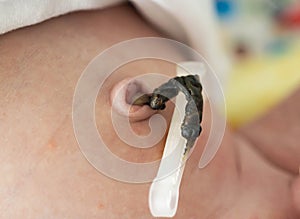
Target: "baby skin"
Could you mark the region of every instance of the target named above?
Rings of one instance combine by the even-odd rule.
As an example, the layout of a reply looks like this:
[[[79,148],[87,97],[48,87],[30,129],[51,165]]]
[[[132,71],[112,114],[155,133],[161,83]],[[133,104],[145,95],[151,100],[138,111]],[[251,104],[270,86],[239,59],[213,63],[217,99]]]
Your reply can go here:
[[[148,24],[128,4],[98,11],[78,12],[52,19],[37,25],[20,29],[0,36],[0,140],[1,144],[0,163],[0,218],[108,218],[113,219],[128,218],[152,219],[148,206],[148,195],[150,183],[138,184],[125,183],[106,177],[95,169],[86,159],[79,149],[72,126],[72,100],[76,84],[87,64],[102,51],[119,42],[133,38],[154,36],[159,37],[163,35]],[[178,210],[175,218],[200,219],[296,219],[300,217],[297,212],[299,199],[297,195],[299,184],[295,173],[297,158],[286,168],[276,156],[263,156],[268,153],[266,142],[254,141],[256,135],[251,133],[250,127],[235,134],[227,128],[221,147],[212,162],[204,169],[198,169],[199,159],[209,133],[210,121],[209,105],[205,103],[202,125],[203,130],[192,154],[187,163],[182,182]],[[148,162],[159,159],[162,155],[165,137],[154,147],[146,149],[139,149],[131,147],[120,140],[114,130],[110,117],[112,108],[111,99],[115,87],[120,81],[150,72],[160,72],[169,77],[174,77],[176,73],[174,64],[156,60],[145,60],[131,63],[115,71],[106,81],[99,93],[95,109],[97,126],[110,150],[123,159],[134,162]],[[149,118],[156,112],[150,109],[142,110],[138,108],[131,111],[131,126],[138,135],[146,135],[149,131]],[[173,109],[172,103],[168,103],[165,110],[159,112],[169,124]]]

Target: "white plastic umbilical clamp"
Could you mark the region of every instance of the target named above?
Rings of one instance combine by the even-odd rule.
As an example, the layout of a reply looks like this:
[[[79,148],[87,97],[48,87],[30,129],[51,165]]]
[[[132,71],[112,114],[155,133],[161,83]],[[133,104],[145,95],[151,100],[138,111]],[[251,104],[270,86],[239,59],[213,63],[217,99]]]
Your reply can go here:
[[[178,205],[179,195],[179,190],[184,169],[186,156],[184,156],[184,151],[186,143],[186,139],[181,136],[181,125],[184,117],[186,101],[184,95],[180,94],[176,97],[176,109],[173,114],[164,150],[163,154],[157,175],[152,184],[150,188],[149,195],[149,206],[151,213],[154,217],[173,217],[176,213]],[[191,73],[188,73],[184,70],[178,67],[177,70],[177,76],[183,76],[189,74],[194,74],[194,71],[196,68],[199,75],[199,68],[203,68],[202,63],[187,63],[182,65]],[[172,159],[166,159],[171,153],[172,155]],[[173,171],[169,174],[171,168]]]

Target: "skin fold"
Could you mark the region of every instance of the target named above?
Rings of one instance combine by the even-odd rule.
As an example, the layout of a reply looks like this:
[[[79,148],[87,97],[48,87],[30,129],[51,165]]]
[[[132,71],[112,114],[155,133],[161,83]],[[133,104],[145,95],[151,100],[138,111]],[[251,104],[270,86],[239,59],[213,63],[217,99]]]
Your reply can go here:
[[[262,154],[264,156],[280,168],[295,174],[299,174],[300,160],[300,148],[299,143],[300,123],[300,89],[296,89],[293,93],[282,102],[273,108],[272,110],[262,117],[241,128],[239,131],[240,134],[256,145],[259,150]]]
[[[0,175],[0,218],[121,218],[138,218],[147,219],[152,217],[148,208],[148,193],[150,184],[128,184],[108,178],[93,168],[80,151],[74,135],[72,124],[72,100],[75,87],[82,72],[90,61],[102,51],[119,42],[137,37],[156,36],[163,36],[140,17],[130,5],[122,5],[112,8],[86,12],[78,12],[55,18],[37,25],[20,29],[0,36]],[[192,155],[187,164],[182,183],[178,211],[175,218],[228,218],[233,219],[238,218],[249,219],[260,218],[267,219],[298,218],[295,205],[297,186],[295,173],[279,168],[257,150],[258,142],[251,141],[240,133],[234,133],[228,128],[225,134],[221,147],[213,161],[206,168],[201,170],[197,167],[202,150],[208,136],[210,123],[209,104],[204,107],[203,131]],[[147,162],[159,159],[162,154],[165,137],[154,147],[147,149],[137,149],[123,143],[117,136],[109,119],[111,110],[110,94],[115,85],[126,78],[150,72],[160,72],[170,77],[175,77],[175,68],[174,64],[156,60],[143,60],[130,63],[118,69],[109,77],[99,93],[95,109],[97,126],[110,150],[121,158],[134,162]],[[149,132],[148,119],[131,122],[131,126],[137,134],[144,135]],[[169,124],[173,109],[172,103],[168,103],[166,109],[161,113]]]

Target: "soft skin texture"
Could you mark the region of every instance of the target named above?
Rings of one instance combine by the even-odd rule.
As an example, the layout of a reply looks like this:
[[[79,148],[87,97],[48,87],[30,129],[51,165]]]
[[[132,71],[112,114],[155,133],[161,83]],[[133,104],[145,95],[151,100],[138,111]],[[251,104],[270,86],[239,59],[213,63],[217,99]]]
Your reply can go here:
[[[124,5],[100,11],[80,12],[56,18],[34,26],[22,29],[0,36],[0,140],[1,144],[0,163],[0,218],[137,218],[148,219],[152,218],[149,212],[147,199],[150,184],[128,184],[113,180],[101,174],[92,167],[80,151],[73,132],[71,116],[72,98],[77,81],[87,64],[99,53],[117,42],[138,37],[153,36],[162,36],[142,20],[130,6]],[[297,184],[291,187],[295,175],[277,168],[258,153],[253,145],[227,130],[218,154],[206,169],[199,170],[197,166],[209,129],[209,111],[206,107],[203,122],[203,133],[194,152],[187,164],[182,183],[178,211],[175,218],[237,218],[250,219],[259,218],[268,219],[297,218],[295,205]],[[162,154],[164,139],[155,147],[144,151],[131,148],[120,141],[113,131],[110,119],[111,104],[109,95],[115,84],[126,78],[150,71],[162,72],[170,76],[175,75],[175,65],[149,60],[133,63],[118,70],[123,72],[122,78],[116,73],[111,76],[99,94],[96,106],[97,123],[99,130],[105,132],[106,140],[111,146],[111,150],[120,157],[135,162],[143,162],[158,159]],[[148,132],[148,120],[132,122],[133,130],[142,135]],[[162,114],[169,122],[172,112],[171,103]]]
[[[262,117],[241,128],[239,131],[243,136],[257,146],[261,153],[282,169],[298,174],[299,173],[300,159],[300,142],[299,144],[300,136],[300,89],[297,89],[287,98],[281,103],[274,107],[272,110]]]
[[[297,179],[293,181],[292,187],[292,191],[294,206],[298,211],[299,213],[300,211],[300,177],[297,178]]]

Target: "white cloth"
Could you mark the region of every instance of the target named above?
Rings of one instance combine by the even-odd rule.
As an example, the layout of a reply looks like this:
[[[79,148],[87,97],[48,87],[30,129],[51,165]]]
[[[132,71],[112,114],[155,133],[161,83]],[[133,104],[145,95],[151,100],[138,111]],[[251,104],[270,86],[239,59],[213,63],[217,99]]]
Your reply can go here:
[[[89,9],[102,8],[104,7],[126,1],[124,0],[0,0],[0,34],[2,34],[15,29],[26,26],[38,23],[50,18],[70,12],[78,10],[85,10]]]
[[[222,83],[225,84],[229,67],[228,62],[221,45],[216,19],[214,15],[213,4],[213,0],[189,0],[185,1],[179,0],[130,0],[144,16],[145,18],[177,40],[186,43],[198,51],[203,55],[214,69]],[[0,0],[0,34],[22,27],[38,23],[50,18],[70,12],[80,10],[102,8],[123,2],[127,0]]]

